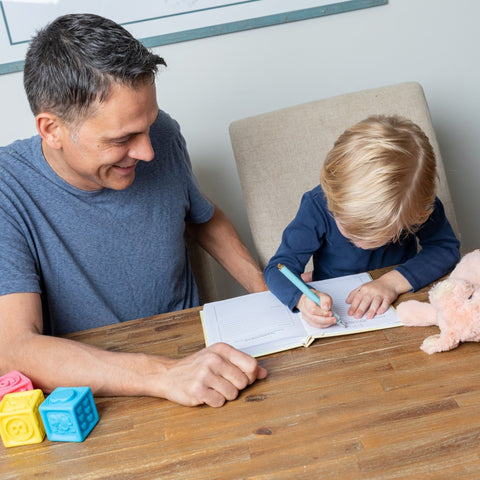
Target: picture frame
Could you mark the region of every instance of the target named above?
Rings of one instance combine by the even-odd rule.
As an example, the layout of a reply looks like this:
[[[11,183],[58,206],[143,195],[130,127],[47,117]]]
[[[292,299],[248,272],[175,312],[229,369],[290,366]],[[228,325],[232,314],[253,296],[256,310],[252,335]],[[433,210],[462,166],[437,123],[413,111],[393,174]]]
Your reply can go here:
[[[136,0],[134,10],[131,3],[124,0],[116,0],[112,9],[113,2],[93,0],[20,0],[0,0],[0,75],[23,70],[23,61],[30,40],[36,31],[60,15],[71,13],[90,12],[110,18],[123,26],[149,48],[263,27],[378,6],[387,4],[389,0],[345,0],[341,1],[323,0],[255,0],[236,1],[228,0],[160,0],[153,2],[146,0]]]

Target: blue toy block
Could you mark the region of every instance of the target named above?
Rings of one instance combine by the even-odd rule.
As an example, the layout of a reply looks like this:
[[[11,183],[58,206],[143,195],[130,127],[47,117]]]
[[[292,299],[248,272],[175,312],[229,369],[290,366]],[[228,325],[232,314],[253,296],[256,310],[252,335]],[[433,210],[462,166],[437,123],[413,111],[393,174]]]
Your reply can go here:
[[[93,395],[89,387],[59,387],[54,390],[40,406],[39,410],[47,436],[50,441],[82,442],[100,419],[94,402]]]

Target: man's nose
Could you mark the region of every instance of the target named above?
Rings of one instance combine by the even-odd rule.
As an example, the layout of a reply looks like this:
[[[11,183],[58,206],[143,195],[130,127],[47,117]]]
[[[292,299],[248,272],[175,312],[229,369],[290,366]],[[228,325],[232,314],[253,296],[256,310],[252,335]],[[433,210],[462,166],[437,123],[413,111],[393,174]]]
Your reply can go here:
[[[138,160],[149,162],[154,158],[154,151],[148,134],[140,134],[135,137],[132,143],[128,153],[131,158]]]

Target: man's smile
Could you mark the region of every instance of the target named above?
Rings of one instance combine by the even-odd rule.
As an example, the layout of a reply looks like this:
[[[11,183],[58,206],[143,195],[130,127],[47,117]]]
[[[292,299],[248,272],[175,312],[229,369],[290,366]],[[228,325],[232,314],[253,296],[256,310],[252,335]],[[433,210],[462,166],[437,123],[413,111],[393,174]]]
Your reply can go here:
[[[137,163],[136,161],[134,164],[125,166],[117,165],[113,165],[113,166],[116,170],[118,172],[121,174],[125,174],[126,175],[133,172],[135,170]]]

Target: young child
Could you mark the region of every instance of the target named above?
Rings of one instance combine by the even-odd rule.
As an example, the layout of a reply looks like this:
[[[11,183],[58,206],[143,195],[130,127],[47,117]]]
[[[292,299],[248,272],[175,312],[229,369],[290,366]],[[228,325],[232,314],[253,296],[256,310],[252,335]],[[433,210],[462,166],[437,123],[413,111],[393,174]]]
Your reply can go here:
[[[395,269],[351,292],[345,301],[350,305],[348,313],[358,318],[364,315],[368,318],[385,312],[401,293],[417,290],[448,273],[459,260],[459,243],[445,215],[443,206],[436,196],[436,168],[434,152],[428,138],[419,127],[410,121],[399,117],[372,116],[346,130],[338,139],[327,156],[321,174],[320,185],[304,194],[296,216],[283,232],[281,244],[265,269],[265,279],[270,290],[292,310],[297,308],[308,323],[314,326],[324,328],[337,322],[331,311],[332,299],[326,294],[315,291],[321,302],[321,307],[300,292],[278,269],[278,263],[285,265],[299,277],[302,273],[309,259],[313,255],[313,280],[337,277],[398,264]],[[417,252],[417,240],[421,249]]]

